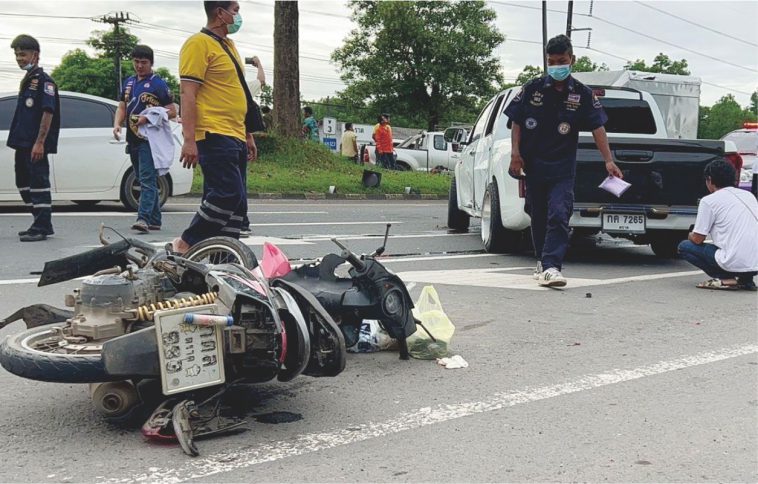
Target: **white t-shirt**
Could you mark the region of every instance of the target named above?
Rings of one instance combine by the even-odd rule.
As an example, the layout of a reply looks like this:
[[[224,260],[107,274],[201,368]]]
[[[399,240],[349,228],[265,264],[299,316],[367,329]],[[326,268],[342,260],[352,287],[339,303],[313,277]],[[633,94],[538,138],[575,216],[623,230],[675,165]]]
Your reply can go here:
[[[706,236],[710,234],[712,241],[720,249],[715,252],[715,260],[721,268],[730,272],[749,272],[758,271],[758,203],[753,195],[748,191],[732,187],[725,187],[701,199],[693,231],[698,234]]]
[[[248,87],[252,97],[254,98],[260,94],[262,90],[262,85],[260,81],[256,77],[252,80],[247,82]]]

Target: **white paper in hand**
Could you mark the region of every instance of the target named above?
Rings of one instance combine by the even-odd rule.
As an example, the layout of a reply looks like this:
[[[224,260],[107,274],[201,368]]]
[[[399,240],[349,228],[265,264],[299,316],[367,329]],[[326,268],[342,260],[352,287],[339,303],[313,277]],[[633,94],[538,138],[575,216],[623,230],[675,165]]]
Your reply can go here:
[[[627,190],[628,190],[631,184],[626,182],[620,178],[613,176],[609,175],[598,187],[618,197],[620,197]]]

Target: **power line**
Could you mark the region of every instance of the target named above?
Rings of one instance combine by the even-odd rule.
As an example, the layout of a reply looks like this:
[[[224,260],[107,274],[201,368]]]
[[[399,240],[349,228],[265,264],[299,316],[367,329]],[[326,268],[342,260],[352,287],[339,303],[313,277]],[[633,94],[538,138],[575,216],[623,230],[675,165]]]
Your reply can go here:
[[[623,26],[597,16],[591,16],[588,14],[577,14],[584,16],[600,21],[618,28],[656,41],[691,53],[715,61],[745,70],[753,72],[758,72],[758,69],[755,69],[737,64],[706,54],[657,38]]]
[[[754,43],[738,37],[733,36],[718,30],[709,27],[684,18],[666,11],[642,2],[635,0],[635,4],[636,3],[650,9],[654,10],[663,14],[677,19],[687,23],[701,28],[722,36],[753,46],[758,47],[758,44]]]
[[[14,13],[0,13],[0,16],[10,17],[41,18],[69,19],[76,19],[93,20],[93,17],[77,16],[46,15],[34,14],[34,15]]]

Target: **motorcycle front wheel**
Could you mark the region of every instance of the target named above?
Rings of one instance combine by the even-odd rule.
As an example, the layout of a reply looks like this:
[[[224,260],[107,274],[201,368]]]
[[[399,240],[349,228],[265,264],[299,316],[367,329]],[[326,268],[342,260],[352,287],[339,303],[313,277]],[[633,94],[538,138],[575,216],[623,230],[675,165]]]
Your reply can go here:
[[[242,265],[249,269],[257,268],[258,263],[257,259],[253,251],[245,244],[236,239],[229,237],[223,237],[219,236],[206,239],[192,246],[183,256],[183,257],[192,261],[207,264],[223,264],[234,263]]]
[[[0,363],[7,371],[24,378],[41,381],[61,383],[90,383],[110,381],[117,379],[106,373],[101,354],[102,348],[100,344],[87,343],[77,344],[67,342],[59,328],[61,328],[61,323],[34,328],[10,336],[0,343]]]

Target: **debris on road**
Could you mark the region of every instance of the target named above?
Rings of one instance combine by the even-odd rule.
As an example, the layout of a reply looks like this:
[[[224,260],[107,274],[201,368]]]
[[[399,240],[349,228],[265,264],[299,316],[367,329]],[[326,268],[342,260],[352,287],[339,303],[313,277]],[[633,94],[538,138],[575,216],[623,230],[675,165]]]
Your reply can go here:
[[[437,293],[433,286],[429,285],[424,287],[413,309],[414,315],[421,323],[421,329],[408,338],[409,355],[415,358],[429,360],[446,357],[448,353],[448,347],[455,331],[455,327],[446,314],[443,309]]]
[[[398,345],[397,340],[393,339],[381,326],[378,320],[363,320],[360,329],[358,339],[355,345],[347,348],[347,352],[358,353],[367,353],[388,350],[398,350]]]
[[[453,369],[466,368],[470,365],[459,355],[455,355],[451,357],[437,359],[437,363],[447,369]]]

